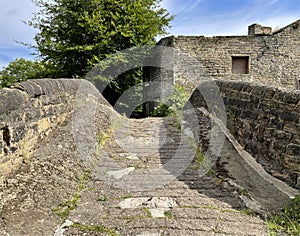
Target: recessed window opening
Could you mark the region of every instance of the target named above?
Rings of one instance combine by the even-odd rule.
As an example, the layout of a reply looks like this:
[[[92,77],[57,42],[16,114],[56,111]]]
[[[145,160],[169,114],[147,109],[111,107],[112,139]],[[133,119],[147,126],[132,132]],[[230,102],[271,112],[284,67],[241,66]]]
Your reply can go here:
[[[249,56],[232,56],[232,74],[249,74]]]

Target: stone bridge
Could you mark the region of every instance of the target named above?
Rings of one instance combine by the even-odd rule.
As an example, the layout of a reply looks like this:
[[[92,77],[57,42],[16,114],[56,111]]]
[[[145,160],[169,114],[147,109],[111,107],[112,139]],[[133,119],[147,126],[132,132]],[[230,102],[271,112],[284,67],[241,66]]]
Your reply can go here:
[[[88,81],[68,79],[43,79],[19,83],[0,91],[0,235],[269,235],[263,218],[267,212],[280,209],[294,196],[299,193],[299,162],[300,132],[299,128],[300,92],[279,90],[275,88],[238,82],[216,81],[223,98],[227,113],[227,126],[211,114],[201,93],[196,89],[189,100],[192,106],[184,110],[181,116],[164,118],[128,119],[118,114]]]

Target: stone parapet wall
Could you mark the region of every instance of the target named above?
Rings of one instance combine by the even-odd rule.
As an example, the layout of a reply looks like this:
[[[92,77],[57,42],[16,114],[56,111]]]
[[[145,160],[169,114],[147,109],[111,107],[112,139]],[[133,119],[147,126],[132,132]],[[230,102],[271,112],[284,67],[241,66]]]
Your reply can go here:
[[[256,158],[257,162],[263,165],[267,172],[295,187],[300,188],[300,90],[283,90],[274,87],[246,82],[239,82],[220,80],[216,81],[223,98],[227,113],[227,125],[231,132],[238,140],[243,147]],[[205,105],[200,94],[195,92],[191,98],[192,104],[197,107]]]
[[[74,98],[79,87],[83,83],[88,82],[83,80],[69,79],[40,79],[38,80],[31,80],[24,82],[15,84],[10,88],[5,88],[0,91],[0,179],[12,170],[17,167],[19,163],[26,161],[30,152],[34,150],[34,147],[42,141],[55,127],[61,123],[72,113]]]

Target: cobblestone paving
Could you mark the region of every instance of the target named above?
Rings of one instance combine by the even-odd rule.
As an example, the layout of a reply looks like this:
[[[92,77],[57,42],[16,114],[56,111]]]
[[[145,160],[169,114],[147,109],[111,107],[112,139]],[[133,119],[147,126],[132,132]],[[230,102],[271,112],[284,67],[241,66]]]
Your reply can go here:
[[[174,119],[149,118],[141,120],[125,120],[121,127],[114,126],[115,133],[111,131],[109,126],[98,135],[99,148],[97,147],[94,159],[83,159],[72,134],[71,122],[66,123],[58,129],[32,153],[30,161],[23,164],[19,170],[11,174],[1,186],[0,197],[0,235],[154,235],[268,235],[267,229],[263,220],[257,216],[249,213],[236,186],[232,185],[221,167],[210,171],[204,175],[199,175],[196,163],[191,161],[182,173],[175,173],[173,167],[168,165],[174,156],[179,156],[174,163],[180,164],[186,159],[190,158],[191,153],[196,153],[191,148],[190,135],[183,135]],[[224,152],[228,153],[230,149],[229,145],[224,145]],[[81,134],[87,137],[91,135],[88,131]],[[106,125],[99,123],[98,128]]]

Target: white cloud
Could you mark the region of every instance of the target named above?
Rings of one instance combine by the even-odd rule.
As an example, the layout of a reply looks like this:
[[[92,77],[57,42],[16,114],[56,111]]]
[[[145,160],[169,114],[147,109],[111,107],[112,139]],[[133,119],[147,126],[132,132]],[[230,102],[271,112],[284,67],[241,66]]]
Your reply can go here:
[[[274,29],[282,28],[295,21],[299,19],[297,16],[287,15],[281,15],[281,16],[265,18],[262,20],[258,20],[255,18],[250,18],[243,20],[237,20],[234,18],[227,18],[223,16],[214,16],[215,19],[219,19],[216,21],[212,21],[204,19],[193,20],[187,21],[184,23],[176,25],[172,28],[171,34],[176,35],[202,35],[206,36],[243,35],[247,35],[248,31],[248,26],[254,23],[257,23],[262,25],[271,27]]]
[[[178,35],[203,35],[207,36],[220,35],[243,35],[247,34],[248,26],[254,23],[256,23],[274,28],[281,28],[299,19],[300,5],[300,0],[298,7],[296,3],[294,9],[289,9],[286,7],[287,1],[281,0],[271,0],[267,1],[257,0],[252,0],[244,1],[243,4],[238,7],[229,5],[226,9],[218,8],[213,8],[213,2],[209,2],[210,4],[207,4],[208,0],[193,1],[194,5],[193,7],[190,0],[185,2],[191,7],[189,9],[186,4],[181,4],[181,8],[177,9],[170,5],[172,1],[175,5],[176,1],[165,0],[167,9],[173,13],[176,9],[179,14],[172,23],[173,26],[171,30],[171,34]],[[203,1],[203,5],[199,3]],[[206,6],[212,4],[211,7]]]
[[[205,0],[184,0],[186,1],[178,0],[163,0],[161,5],[171,13],[176,15],[183,14],[187,14],[190,12],[194,11],[199,4]]]
[[[190,10],[194,10],[203,0],[194,0],[191,4],[190,6]]]
[[[38,11],[38,8],[29,0],[0,0],[0,59],[0,70],[3,66],[7,66],[9,62],[22,57],[26,59],[32,59],[31,51],[24,46],[16,43],[16,41],[27,43],[34,44],[34,36],[37,31],[23,23],[23,21],[27,21],[34,17],[32,13]]]

